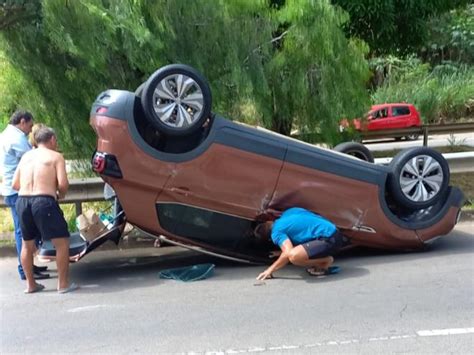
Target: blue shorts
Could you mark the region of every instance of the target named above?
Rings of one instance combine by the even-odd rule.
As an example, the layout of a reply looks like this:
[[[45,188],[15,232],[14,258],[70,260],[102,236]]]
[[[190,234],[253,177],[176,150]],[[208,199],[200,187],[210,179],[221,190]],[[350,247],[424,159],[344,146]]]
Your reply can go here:
[[[329,237],[323,237],[301,244],[305,250],[308,255],[308,259],[314,259],[323,258],[332,255],[336,254],[340,248],[344,245],[344,237],[342,233],[337,230]]]
[[[20,225],[22,237],[25,241],[37,239],[40,235],[43,240],[48,240],[56,238],[65,238],[70,236],[67,224],[64,218],[63,213],[54,197],[47,195],[35,195],[33,196],[19,196],[16,203],[16,208],[20,221]]]

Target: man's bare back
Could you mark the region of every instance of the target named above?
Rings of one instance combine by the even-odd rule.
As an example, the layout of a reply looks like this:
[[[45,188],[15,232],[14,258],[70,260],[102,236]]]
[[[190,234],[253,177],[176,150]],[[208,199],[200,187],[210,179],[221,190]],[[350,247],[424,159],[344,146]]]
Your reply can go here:
[[[41,146],[36,149],[25,153],[21,160],[17,170],[18,178],[13,180],[19,182],[19,196],[48,195],[57,198],[63,198],[68,188],[68,182],[65,167],[65,162],[63,156],[59,153],[51,149]]]

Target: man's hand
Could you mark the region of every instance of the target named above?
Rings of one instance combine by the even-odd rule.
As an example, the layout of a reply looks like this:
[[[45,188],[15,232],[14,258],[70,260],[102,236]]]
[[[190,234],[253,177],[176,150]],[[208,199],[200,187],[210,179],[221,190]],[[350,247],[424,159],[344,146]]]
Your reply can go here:
[[[273,278],[272,273],[270,269],[268,269],[261,273],[260,273],[256,279],[258,280],[262,280],[269,279]]]

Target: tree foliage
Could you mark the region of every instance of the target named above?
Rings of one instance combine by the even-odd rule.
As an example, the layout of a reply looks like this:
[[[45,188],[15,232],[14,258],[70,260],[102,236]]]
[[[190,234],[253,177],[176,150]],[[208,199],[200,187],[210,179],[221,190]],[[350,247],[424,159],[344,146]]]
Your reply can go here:
[[[21,77],[16,83],[22,87],[20,95],[6,107],[31,102],[25,108],[33,110],[38,120],[47,122],[59,129],[63,147],[70,155],[87,156],[93,148],[94,136],[88,124],[89,108],[95,97],[106,88],[134,89],[159,67],[171,63],[184,63],[194,66],[207,77],[213,90],[215,112],[250,123],[259,123],[287,135],[295,128],[303,131],[317,129],[329,140],[334,140],[337,123],[340,117],[353,117],[365,111],[368,98],[363,86],[369,74],[364,57],[367,49],[361,41],[347,40],[341,28],[348,18],[342,11],[333,7],[328,0],[274,2],[247,0],[226,1],[222,0],[169,1],[161,0],[44,0],[39,3],[19,0],[5,0],[11,7],[0,15],[2,26],[0,47],[11,73]],[[6,14],[15,7],[18,17],[9,23]]]
[[[457,63],[474,64],[474,3],[467,6],[450,11],[428,21],[428,35],[427,40],[420,51],[421,57],[434,64],[438,64],[446,62]]]
[[[373,55],[392,54],[404,54],[411,53],[423,46],[428,34],[427,22],[433,17],[467,4],[470,0],[425,0],[421,1],[407,0],[332,0],[333,4],[340,6],[350,14],[350,21],[346,29],[349,35],[359,37],[368,43]]]

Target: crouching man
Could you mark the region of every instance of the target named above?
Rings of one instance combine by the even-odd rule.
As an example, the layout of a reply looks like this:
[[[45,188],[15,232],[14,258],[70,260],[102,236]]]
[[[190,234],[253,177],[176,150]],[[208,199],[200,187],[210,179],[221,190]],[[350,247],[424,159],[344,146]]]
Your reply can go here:
[[[309,274],[313,276],[318,276],[338,271],[337,267],[330,268],[334,260],[332,256],[345,244],[345,238],[333,223],[318,215],[302,208],[295,207],[287,210],[274,222],[268,221],[259,225],[255,229],[254,234],[263,239],[271,239],[273,243],[279,246],[282,252],[276,261],[262,273],[258,275],[257,280],[263,280],[268,278],[272,278],[273,273],[290,263],[299,266],[306,267]]]
[[[40,235],[44,242],[50,239],[56,250],[56,259],[58,274],[58,282],[57,289],[60,294],[72,291],[78,288],[77,284],[69,283],[68,275],[69,271],[69,236],[68,227],[58,203],[56,199],[65,197],[69,184],[66,173],[64,157],[57,151],[57,141],[55,133],[51,128],[45,126],[38,129],[34,134],[34,139],[37,144],[37,148],[24,154],[15,173],[13,180],[13,188],[19,191],[16,209],[20,220],[23,242],[21,254],[21,260],[27,280],[27,288],[24,293],[33,293],[43,290],[44,286],[36,282],[33,276],[33,260],[36,249],[35,238]]]

